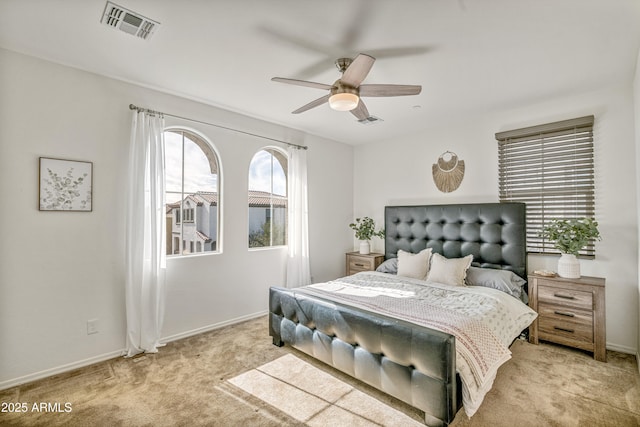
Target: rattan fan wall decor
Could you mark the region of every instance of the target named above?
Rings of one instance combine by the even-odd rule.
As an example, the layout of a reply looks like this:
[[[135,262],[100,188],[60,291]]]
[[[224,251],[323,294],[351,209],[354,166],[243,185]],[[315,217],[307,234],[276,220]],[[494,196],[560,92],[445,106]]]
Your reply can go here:
[[[454,191],[459,187],[464,177],[465,169],[465,165],[464,161],[459,159],[455,153],[446,150],[438,159],[437,162],[432,165],[432,172],[434,183],[439,190],[446,193]]]

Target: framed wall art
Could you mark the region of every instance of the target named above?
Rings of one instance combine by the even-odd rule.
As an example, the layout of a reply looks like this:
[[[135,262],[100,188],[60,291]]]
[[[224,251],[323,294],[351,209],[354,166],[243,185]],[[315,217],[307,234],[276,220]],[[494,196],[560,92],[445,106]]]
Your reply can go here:
[[[92,211],[92,162],[39,157],[39,211],[73,211],[88,212]]]

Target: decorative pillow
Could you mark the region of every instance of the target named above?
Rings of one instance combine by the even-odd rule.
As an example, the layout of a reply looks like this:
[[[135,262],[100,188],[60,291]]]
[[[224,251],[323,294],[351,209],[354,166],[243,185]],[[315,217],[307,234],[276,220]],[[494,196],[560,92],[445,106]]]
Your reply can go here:
[[[471,286],[480,286],[487,287],[499,290],[511,295],[519,299],[522,299],[522,288],[526,282],[525,280],[511,271],[488,268],[470,267],[467,273],[466,283]]]
[[[449,259],[435,252],[431,260],[431,265],[427,279],[427,283],[438,283],[456,286],[464,286],[466,274],[473,260],[473,255],[469,255],[462,258],[453,258]]]
[[[376,271],[379,272],[391,274],[397,274],[398,266],[398,258],[391,258],[386,260],[376,268]]]
[[[397,266],[397,275],[407,277],[424,280],[429,270],[429,264],[432,250],[431,248],[427,248],[416,254],[415,254],[401,250],[398,251],[397,255],[398,259]]]

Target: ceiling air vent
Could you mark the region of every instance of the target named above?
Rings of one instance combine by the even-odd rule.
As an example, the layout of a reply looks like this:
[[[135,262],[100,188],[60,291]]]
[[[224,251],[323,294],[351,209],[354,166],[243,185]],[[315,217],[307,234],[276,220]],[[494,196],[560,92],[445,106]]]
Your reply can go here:
[[[152,36],[159,23],[127,9],[108,1],[105,8],[101,23],[120,30],[124,32],[146,40]]]
[[[358,120],[358,124],[359,123],[366,125],[370,125],[374,124],[378,122],[382,122],[383,121],[381,118],[374,116],[370,116],[366,118],[361,120]]]

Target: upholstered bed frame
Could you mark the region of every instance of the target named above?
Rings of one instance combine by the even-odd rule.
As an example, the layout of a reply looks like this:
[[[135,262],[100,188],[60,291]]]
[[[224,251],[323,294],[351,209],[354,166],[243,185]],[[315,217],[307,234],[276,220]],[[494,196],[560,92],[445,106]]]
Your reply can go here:
[[[461,405],[460,379],[456,374],[455,354],[455,339],[452,335],[399,320],[301,294],[292,289],[272,287],[270,291],[270,308],[269,331],[275,345],[288,344],[368,384],[425,412],[425,423],[431,426],[449,425]],[[491,203],[423,206],[390,206],[385,208],[385,255],[387,259],[396,257],[398,249],[415,253],[427,247],[449,258],[455,258],[473,254],[475,266],[508,269],[526,279],[525,205],[518,203]]]

